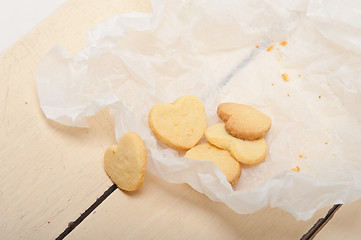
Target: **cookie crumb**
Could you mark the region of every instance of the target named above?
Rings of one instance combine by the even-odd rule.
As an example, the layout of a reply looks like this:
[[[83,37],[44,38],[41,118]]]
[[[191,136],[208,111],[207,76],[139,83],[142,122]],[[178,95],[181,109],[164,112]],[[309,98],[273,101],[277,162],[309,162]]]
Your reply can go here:
[[[325,142],[326,146],[328,143],[329,142]]]
[[[298,74],[299,79],[301,76],[301,74]]]
[[[274,83],[272,83],[272,86],[274,86]]]
[[[288,92],[287,94],[288,98],[290,95]]]
[[[283,80],[285,81],[289,81],[289,77],[287,73],[283,73],[282,76]]]
[[[274,45],[272,45],[268,47],[267,50],[269,53],[274,47]]]
[[[288,45],[287,44],[287,41],[281,41],[279,44],[279,45],[284,46]]]
[[[299,172],[300,170],[299,166],[295,166],[297,167],[295,168],[290,169],[295,172]]]
[[[256,45],[256,48],[259,48],[259,45]]]
[[[299,158],[304,158],[304,156],[305,155],[301,154],[300,153]]]
[[[321,96],[318,96],[319,99],[321,99]]]

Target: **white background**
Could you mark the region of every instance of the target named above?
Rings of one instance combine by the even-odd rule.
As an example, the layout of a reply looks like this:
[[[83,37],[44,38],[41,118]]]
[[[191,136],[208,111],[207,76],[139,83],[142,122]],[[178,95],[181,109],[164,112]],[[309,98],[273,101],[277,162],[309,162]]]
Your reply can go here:
[[[4,52],[8,48],[33,28],[39,23],[52,13],[63,4],[67,1],[65,0],[0,0],[0,54]]]

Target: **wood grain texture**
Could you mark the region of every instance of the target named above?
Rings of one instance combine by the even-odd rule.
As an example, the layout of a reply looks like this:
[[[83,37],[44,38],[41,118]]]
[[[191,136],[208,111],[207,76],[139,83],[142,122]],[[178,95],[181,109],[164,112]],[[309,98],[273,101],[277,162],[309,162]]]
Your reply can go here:
[[[106,110],[89,119],[90,129],[67,127],[48,120],[44,116],[39,106],[34,69],[40,59],[56,44],[60,44],[74,55],[84,47],[87,31],[96,24],[103,21],[117,13],[138,10],[149,11],[150,5],[148,1],[91,1],[70,0],[6,51],[0,57],[0,194],[0,239],[55,239],[67,226],[69,221],[73,221],[86,209],[112,184],[104,172],[103,163],[103,155],[106,148],[110,145],[115,143],[114,124]]]
[[[361,239],[361,200],[359,200],[349,204],[344,204],[337,212],[333,217],[316,236],[314,239],[317,240],[340,240],[338,239],[347,240],[352,240]]]
[[[68,235],[67,239],[176,239],[216,239],[263,240],[276,239],[281,240],[300,239],[304,233],[308,231],[318,219],[327,212],[328,208],[320,209],[310,221],[296,221],[293,216],[279,209],[274,209],[267,207],[253,214],[245,215],[240,215],[234,212],[222,203],[213,202],[204,195],[197,192],[186,184],[170,184],[148,173],[145,178],[144,186],[137,192],[128,193],[118,190],[113,193],[87,218],[75,229]]]

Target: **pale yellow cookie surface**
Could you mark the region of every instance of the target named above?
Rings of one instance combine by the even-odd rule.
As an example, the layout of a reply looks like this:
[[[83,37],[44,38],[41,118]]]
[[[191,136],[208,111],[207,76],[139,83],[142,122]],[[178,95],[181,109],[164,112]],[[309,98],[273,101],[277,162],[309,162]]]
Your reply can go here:
[[[188,150],[197,144],[202,137],[207,127],[207,121],[204,106],[200,99],[190,95],[186,95],[169,104],[165,103],[160,103],[153,106],[149,114],[148,123],[150,128],[157,139],[164,144],[172,148],[180,150]]]
[[[106,172],[113,182],[121,189],[128,191],[133,191],[138,189],[142,186],[146,169],[147,161],[147,153],[144,144],[142,140],[136,133],[132,132],[128,132],[122,136],[120,140],[118,145],[113,145],[108,148],[105,153],[104,158],[104,167]]]
[[[218,116],[224,121],[226,122],[226,129],[228,133],[235,137],[245,140],[253,140],[261,138],[267,133],[271,126],[271,118],[265,114],[250,106],[241,104],[233,103],[223,103],[218,106],[217,111]]]
[[[233,185],[237,182],[241,174],[241,168],[239,162],[233,158],[227,150],[223,150],[207,143],[203,143],[205,144],[200,144],[192,148],[186,152],[185,157],[197,160],[208,160],[214,162],[219,169],[224,173],[226,177],[228,182]]]
[[[224,123],[219,123],[214,125],[213,125],[206,130],[205,135],[208,141],[212,144],[222,149],[228,150],[235,159],[240,162],[246,164],[257,164],[262,162],[265,160],[267,153],[267,146],[266,142],[263,138],[251,141],[239,139],[232,136],[226,131]]]

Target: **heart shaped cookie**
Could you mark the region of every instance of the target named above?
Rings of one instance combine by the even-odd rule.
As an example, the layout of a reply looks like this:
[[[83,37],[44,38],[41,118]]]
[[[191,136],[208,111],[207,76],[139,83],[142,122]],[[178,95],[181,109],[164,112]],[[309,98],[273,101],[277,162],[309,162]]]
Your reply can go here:
[[[217,113],[222,120],[226,122],[226,129],[228,133],[235,137],[245,140],[253,140],[261,138],[267,133],[271,126],[271,118],[265,114],[250,106],[241,104],[233,103],[223,103],[218,106]]]
[[[262,138],[255,140],[251,141],[239,139],[234,137],[227,133],[224,123],[218,123],[208,128],[205,133],[206,139],[212,144],[222,149],[228,150],[235,159],[240,162],[246,164],[257,164],[264,161],[266,157],[267,153],[267,148],[266,141]]]
[[[149,126],[156,138],[165,145],[178,150],[188,150],[197,144],[202,137],[207,127],[207,120],[204,106],[200,99],[190,95],[186,95],[169,104],[165,103],[160,103],[153,106],[149,114],[148,121]]]
[[[136,133],[132,132],[128,132],[122,136],[120,140],[118,145],[113,145],[108,148],[105,153],[104,158],[104,167],[106,172],[113,182],[121,189],[128,191],[133,191],[138,189],[142,186],[146,169],[147,159],[147,153],[144,144],[142,140]]]
[[[197,160],[208,160],[214,162],[219,169],[224,173],[226,177],[228,182],[233,185],[237,182],[241,174],[241,168],[239,162],[235,160],[227,150],[223,150],[214,146],[213,146],[208,143],[204,143],[196,146],[187,151],[184,157]]]

